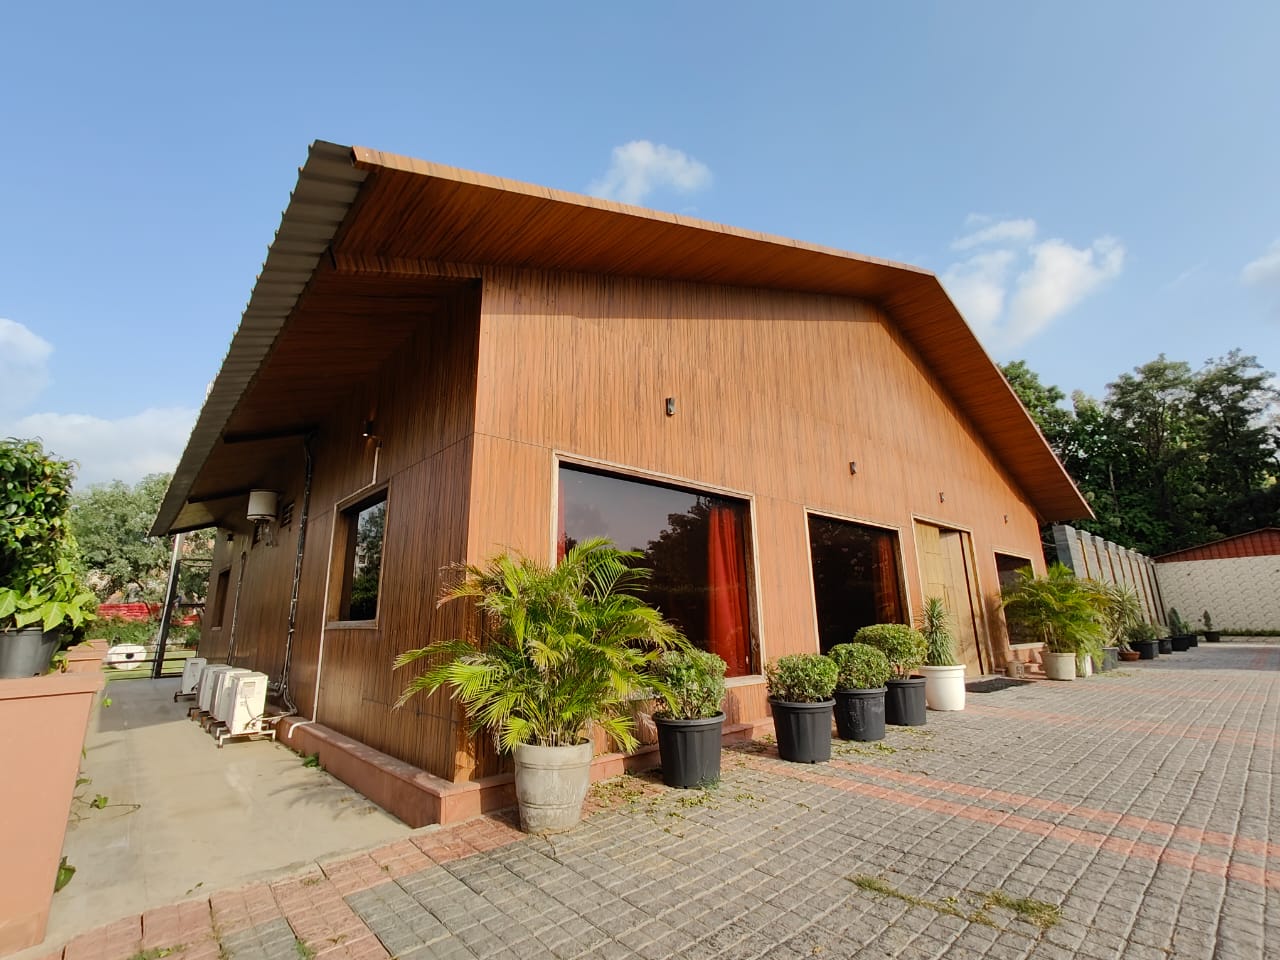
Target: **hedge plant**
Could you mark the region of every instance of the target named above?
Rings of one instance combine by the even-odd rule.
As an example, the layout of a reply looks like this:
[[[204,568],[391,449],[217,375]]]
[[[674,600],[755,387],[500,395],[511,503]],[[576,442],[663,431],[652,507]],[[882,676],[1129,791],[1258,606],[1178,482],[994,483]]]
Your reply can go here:
[[[892,674],[892,669],[887,658],[881,650],[864,643],[844,643],[832,647],[827,655],[838,667],[837,691],[875,689],[883,687]]]
[[[654,715],[674,719],[690,720],[715,717],[722,711],[725,694],[724,678],[726,665],[722,657],[697,649],[667,651],[661,655],[654,668],[654,676],[669,689],[671,709],[659,711]]]
[[[861,628],[854,637],[854,642],[868,644],[883,652],[891,666],[893,679],[907,679],[924,663],[928,651],[926,638],[917,630],[904,624],[877,624]]]
[[[766,679],[769,696],[779,701],[793,703],[817,703],[829,700],[836,686],[839,670],[835,663],[826,656],[811,653],[785,655],[766,665]]]

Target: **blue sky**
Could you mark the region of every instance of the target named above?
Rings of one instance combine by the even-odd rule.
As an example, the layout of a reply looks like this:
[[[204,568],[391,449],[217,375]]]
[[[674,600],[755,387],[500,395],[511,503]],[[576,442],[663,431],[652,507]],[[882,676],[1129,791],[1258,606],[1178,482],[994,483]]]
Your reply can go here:
[[[1280,4],[1123,3],[653,3],[443,4],[415,3],[9,4],[0,22],[0,435],[42,435],[55,452],[79,459],[84,483],[172,468],[229,341],[311,140],[364,145],[559,188],[603,193],[654,207],[921,265],[938,273],[997,361],[1024,357],[1048,382],[1100,395],[1109,379],[1162,353],[1197,364],[1237,347],[1280,369]]]

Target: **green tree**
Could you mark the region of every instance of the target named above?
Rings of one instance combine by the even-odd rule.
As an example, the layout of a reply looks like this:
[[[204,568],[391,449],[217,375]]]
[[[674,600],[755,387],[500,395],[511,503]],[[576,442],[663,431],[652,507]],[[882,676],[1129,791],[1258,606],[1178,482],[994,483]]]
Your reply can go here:
[[[1021,361],[1005,366],[1006,375],[1093,508],[1096,519],[1078,521],[1084,529],[1147,553],[1157,554],[1280,521],[1280,492],[1276,485],[1280,429],[1276,415],[1277,393],[1270,383],[1271,373],[1260,368],[1255,358],[1233,351],[1195,371],[1187,363],[1160,356],[1111,382],[1102,401],[1076,391],[1071,412],[1061,408],[1062,390],[1044,384]]]
[[[152,474],[131,486],[119,481],[95,485],[72,496],[70,524],[80,546],[81,557],[96,593],[103,601],[121,592],[129,600],[160,602],[164,597],[172,549],[172,538],[154,538],[147,535],[169,483],[169,474]],[[208,577],[207,565],[198,563],[184,567],[180,590],[191,599],[203,598]],[[188,535],[184,558],[199,559],[211,555],[212,540],[209,536]]]
[[[1044,384],[1037,373],[1031,370],[1022,359],[1003,364],[1000,369],[1054,450],[1061,456],[1066,444],[1070,442],[1074,422],[1073,414],[1061,405],[1067,397],[1058,386]]]

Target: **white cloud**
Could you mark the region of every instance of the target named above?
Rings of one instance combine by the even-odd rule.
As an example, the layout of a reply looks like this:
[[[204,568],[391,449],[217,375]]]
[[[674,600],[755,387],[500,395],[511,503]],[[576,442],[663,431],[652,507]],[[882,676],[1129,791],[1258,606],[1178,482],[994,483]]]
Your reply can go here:
[[[41,438],[46,450],[62,458],[79,461],[75,488],[82,489],[88,485],[118,479],[131,484],[148,474],[171,471],[175,468],[195,420],[197,410],[178,408],[151,408],[134,415],[111,420],[84,414],[37,413],[23,417],[12,423],[7,432],[15,436]]]
[[[1013,220],[1003,220],[966,235],[952,242],[951,248],[955,250],[966,250],[975,247],[998,243],[1027,243],[1034,239],[1037,229],[1036,222],[1032,219],[1017,219]],[[977,222],[982,222],[982,218],[971,214],[966,222],[971,225]]]
[[[1104,282],[1118,275],[1123,269],[1125,249],[1114,237],[1101,237],[1086,249],[1075,248],[1060,240],[1050,240],[1031,247],[1032,265],[1017,277],[1015,292],[1010,306],[1005,333],[1012,341],[1011,346],[1019,345],[1042,331],[1055,319],[1068,311],[1099,288]]]
[[[1280,240],[1277,240],[1261,255],[1249,263],[1242,269],[1241,278],[1244,283],[1256,286],[1280,285]]]
[[[0,414],[16,411],[28,406],[49,382],[48,359],[53,349],[52,345],[20,323],[0,317]]]
[[[942,282],[969,322],[980,333],[994,328],[1003,314],[1008,273],[1016,257],[1015,251],[1001,250],[976,255],[960,263],[952,265],[942,277]]]
[[[632,204],[640,204],[654,190],[661,187],[670,187],[681,193],[690,193],[704,188],[711,183],[711,173],[708,167],[677,149],[645,140],[638,140],[613,148],[611,165],[603,177],[592,182],[586,192],[596,196]]]
[[[1126,250],[1114,237],[1102,236],[1086,247],[1075,247],[1058,238],[1032,243],[1038,229],[1034,220],[1020,219],[995,222],[951,243],[954,250],[986,248],[950,265],[941,275],[940,280],[978,336],[994,353],[1014,349],[1044,330],[1122,271]],[[971,215],[966,224],[972,226],[990,221]]]

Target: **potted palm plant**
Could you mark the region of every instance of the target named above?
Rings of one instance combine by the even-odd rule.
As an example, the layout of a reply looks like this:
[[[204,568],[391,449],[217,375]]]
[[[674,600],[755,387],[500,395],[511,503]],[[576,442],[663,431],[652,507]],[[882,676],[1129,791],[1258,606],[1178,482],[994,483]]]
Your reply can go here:
[[[926,640],[927,651],[924,665],[920,668],[925,678],[925,698],[927,708],[940,711],[961,711],[965,705],[965,666],[956,659],[954,638],[949,628],[949,615],[942,597],[926,597],[917,628]]]
[[[766,680],[779,754],[783,760],[804,763],[824,762],[830,759],[832,714],[835,701],[832,696],[838,679],[838,668],[832,660],[820,653],[785,655],[766,665]]]
[[[1017,572],[1016,579],[1003,588],[1001,604],[1011,625],[1043,640],[1046,677],[1053,680],[1075,680],[1076,660],[1079,654],[1091,655],[1100,651],[1105,630],[1094,592],[1086,582],[1077,579],[1069,568],[1061,564],[1053,564],[1044,577],[1037,577],[1029,567]]]
[[[1090,585],[1095,590],[1095,600],[1105,628],[1103,655],[1098,667],[1103,670],[1114,669],[1123,652],[1128,651],[1127,640],[1129,628],[1144,619],[1141,601],[1133,589],[1121,584],[1108,584],[1091,580]]]
[[[724,713],[722,708],[725,695],[725,662],[715,654],[692,648],[665,652],[655,664],[655,674],[670,692],[668,708],[654,713],[664,783],[672,787],[685,788],[706,786],[719,780]]]
[[[670,704],[670,691],[655,674],[656,661],[667,651],[686,648],[688,642],[658,612],[630,592],[649,572],[629,565],[641,554],[619,550],[606,539],[594,539],[575,545],[554,568],[504,552],[480,567],[465,566],[460,584],[446,592],[439,603],[475,602],[482,623],[478,636],[444,641],[401,654],[394,663],[397,669],[423,659],[427,669],[408,684],[396,705],[401,706],[415,694],[447,687],[465,710],[474,729],[488,729],[499,749],[513,754],[521,827],[532,834],[566,830],[578,822],[590,778],[593,728],[603,730],[623,751],[636,748],[631,701],[651,693]]]
[[[862,643],[846,643],[833,646],[826,655],[836,664],[838,673],[835,692],[835,718],[838,736],[844,740],[868,742],[882,740],[885,735],[885,702],[886,684],[892,673],[888,660],[879,649]]]
[[[855,635],[854,642],[869,644],[884,652],[893,673],[886,685],[886,723],[909,726],[926,724],[925,677],[914,673],[924,662],[927,655],[927,641],[918,630],[903,624],[877,624],[861,628]]]

